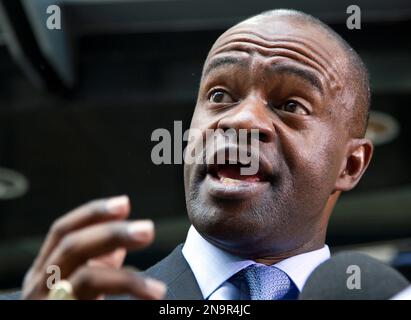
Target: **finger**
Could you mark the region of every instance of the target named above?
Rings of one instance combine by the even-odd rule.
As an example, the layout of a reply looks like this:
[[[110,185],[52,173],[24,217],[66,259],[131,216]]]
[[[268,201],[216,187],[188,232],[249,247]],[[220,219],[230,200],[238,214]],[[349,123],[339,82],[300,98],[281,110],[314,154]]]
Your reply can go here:
[[[40,268],[53,250],[62,238],[69,233],[87,226],[112,220],[124,219],[128,217],[130,210],[129,198],[126,196],[121,196],[108,199],[95,200],[81,206],[60,218],[54,222],[49,232],[37,258],[33,264],[33,268]]]
[[[128,294],[140,299],[160,299],[164,298],[167,289],[164,283],[154,279],[145,277],[135,272],[124,269],[116,269],[100,267],[82,267],[71,276],[68,280],[72,284],[74,296],[78,299],[85,300],[95,299],[101,296],[107,294],[111,295]]]
[[[107,254],[91,259],[87,261],[87,266],[94,267],[109,267],[117,269],[121,268],[121,267],[123,263],[127,252],[125,248],[119,248]],[[101,295],[96,298],[98,300],[104,300],[104,295]]]
[[[90,259],[106,254],[118,248],[122,248],[134,250],[143,248],[149,245],[154,239],[154,223],[150,220],[139,220],[141,221],[128,222],[122,221],[96,225],[81,229],[66,236],[57,246],[45,264],[45,268],[51,265],[58,265],[61,271],[61,277],[65,278],[81,265],[86,263]]]
[[[127,253],[125,248],[119,248],[109,253],[92,259],[87,262],[88,266],[105,267],[120,268],[122,265],[124,261],[126,254]]]

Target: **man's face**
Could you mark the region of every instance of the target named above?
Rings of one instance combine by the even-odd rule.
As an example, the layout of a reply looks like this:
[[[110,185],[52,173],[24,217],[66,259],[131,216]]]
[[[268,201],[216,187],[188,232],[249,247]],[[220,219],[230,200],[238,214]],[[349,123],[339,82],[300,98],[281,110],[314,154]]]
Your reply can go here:
[[[212,243],[233,253],[254,258],[294,250],[314,241],[323,241],[328,218],[323,210],[332,193],[345,155],[345,149],[349,136],[346,126],[347,111],[346,106],[351,98],[344,90],[344,76],[346,59],[336,42],[331,40],[318,28],[303,24],[285,17],[256,19],[240,24],[229,30],[218,39],[206,60],[191,128],[202,130],[204,140],[207,129],[259,129],[259,172],[253,176],[239,176],[237,170],[241,165],[222,165],[214,166],[197,164],[185,165],[185,183],[187,207],[190,220],[199,232]]]

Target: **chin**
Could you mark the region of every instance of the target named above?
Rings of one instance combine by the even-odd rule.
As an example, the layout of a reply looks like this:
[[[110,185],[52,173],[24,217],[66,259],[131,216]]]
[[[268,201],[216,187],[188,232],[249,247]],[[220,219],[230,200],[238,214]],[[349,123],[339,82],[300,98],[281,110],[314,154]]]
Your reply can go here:
[[[269,250],[268,246],[271,246],[276,234],[280,237],[284,237],[283,230],[287,230],[284,224],[285,220],[274,207],[273,203],[267,203],[267,199],[273,199],[271,193],[262,193],[251,199],[247,198],[243,199],[230,199],[211,196],[200,188],[199,192],[194,193],[196,197],[188,199],[187,204],[188,214],[191,222],[200,234],[210,242],[222,249],[237,255],[246,256],[255,256],[257,252]]]

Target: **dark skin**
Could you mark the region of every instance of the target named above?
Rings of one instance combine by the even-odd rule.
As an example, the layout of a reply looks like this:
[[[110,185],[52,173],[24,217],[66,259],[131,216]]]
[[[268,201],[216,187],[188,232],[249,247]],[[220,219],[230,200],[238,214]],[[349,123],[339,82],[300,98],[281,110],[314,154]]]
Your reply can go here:
[[[205,129],[259,129],[259,152],[261,177],[252,183],[239,180],[219,180],[212,176],[209,165],[185,165],[185,185],[188,214],[193,225],[207,240],[225,251],[269,265],[295,255],[323,247],[329,218],[340,193],[352,189],[358,182],[369,164],[373,149],[370,141],[352,134],[349,121],[352,110],[352,92],[347,89],[347,58],[338,43],[318,27],[286,14],[274,18],[257,16],[230,29],[217,40],[207,57],[191,128],[199,129],[205,134]],[[126,251],[140,249],[149,245],[154,239],[154,230],[148,221],[126,221],[130,211],[130,205],[127,197],[90,202],[63,216],[54,223],[48,234],[41,250],[25,278],[22,295],[23,299],[46,299],[49,290],[46,285],[48,276],[47,266],[58,265],[61,269],[63,279],[68,279],[73,286],[74,294],[78,299],[98,299],[107,294],[128,294],[143,299],[162,299],[166,289],[163,283],[142,277],[122,267]],[[215,173],[232,178],[225,170]]]
[[[201,165],[185,166],[185,188],[189,217],[196,229],[210,242],[228,252],[267,264],[272,264],[292,256],[323,247],[331,209],[341,192],[350,190],[357,184],[368,165],[372,154],[372,144],[368,139],[353,138],[344,119],[349,119],[350,113],[351,92],[345,89],[347,62],[345,54],[336,41],[330,41],[326,34],[316,26],[302,25],[300,20],[284,16],[276,18],[258,17],[235,26],[220,37],[211,50],[205,64],[196,107],[190,127],[199,129],[205,134],[205,129],[260,129],[259,151],[261,157],[265,158],[270,164],[265,183],[255,192],[244,193],[234,201],[215,191],[208,178],[209,172]]]

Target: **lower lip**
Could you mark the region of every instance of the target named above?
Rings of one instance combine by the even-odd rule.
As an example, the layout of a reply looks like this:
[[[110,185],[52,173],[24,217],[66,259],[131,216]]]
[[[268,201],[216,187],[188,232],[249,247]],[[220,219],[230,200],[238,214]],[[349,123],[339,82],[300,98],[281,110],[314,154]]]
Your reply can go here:
[[[223,199],[239,200],[253,197],[263,192],[269,188],[270,183],[265,181],[256,182],[242,181],[235,183],[230,184],[224,183],[217,178],[209,174],[208,173],[204,181],[204,187],[206,188],[206,192],[211,196],[216,198]]]

